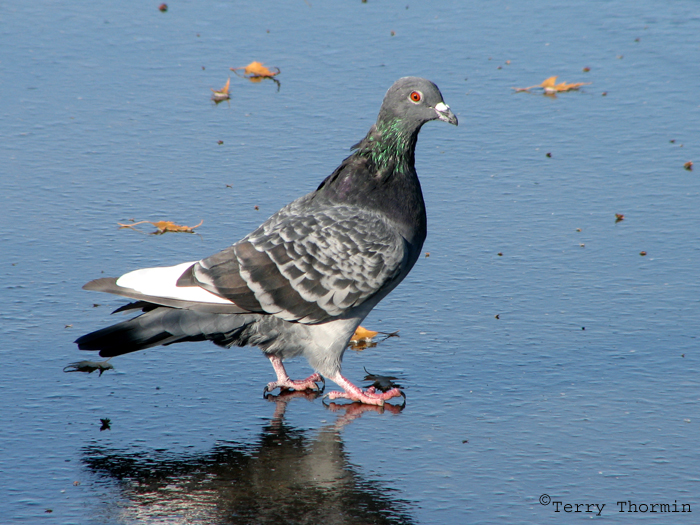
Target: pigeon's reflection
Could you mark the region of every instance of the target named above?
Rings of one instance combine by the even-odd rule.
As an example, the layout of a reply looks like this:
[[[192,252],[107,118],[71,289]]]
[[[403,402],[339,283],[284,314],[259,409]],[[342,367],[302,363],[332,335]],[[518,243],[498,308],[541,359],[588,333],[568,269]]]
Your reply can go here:
[[[86,447],[83,462],[98,476],[119,482],[120,496],[108,513],[123,523],[270,524],[409,524],[414,522],[410,512],[410,504],[398,497],[395,490],[381,483],[366,479],[347,459],[340,430],[366,411],[396,411],[393,407],[382,408],[366,405],[329,405],[338,415],[335,423],[313,432],[292,427],[283,420],[287,404],[292,398],[311,394],[293,393],[275,398],[275,413],[270,423],[262,428],[259,439],[252,444],[219,443],[208,452],[188,454],[126,452],[95,447]]]

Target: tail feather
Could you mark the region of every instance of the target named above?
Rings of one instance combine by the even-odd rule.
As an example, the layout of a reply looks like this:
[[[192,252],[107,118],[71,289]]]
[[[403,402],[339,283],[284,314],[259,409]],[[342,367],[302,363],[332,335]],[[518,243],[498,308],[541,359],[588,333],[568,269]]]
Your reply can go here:
[[[219,345],[226,346],[237,343],[237,339],[244,329],[254,321],[253,316],[236,314],[221,314],[158,306],[149,305],[144,308],[145,312],[136,317],[82,336],[75,341],[81,350],[99,351],[101,357],[112,357],[160,345],[167,345],[179,342],[210,340]]]

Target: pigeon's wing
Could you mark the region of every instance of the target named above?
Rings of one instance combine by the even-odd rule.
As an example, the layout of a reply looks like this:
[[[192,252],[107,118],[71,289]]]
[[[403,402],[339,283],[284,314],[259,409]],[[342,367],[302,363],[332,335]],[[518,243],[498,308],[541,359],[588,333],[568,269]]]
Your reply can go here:
[[[311,324],[344,314],[348,310],[360,304],[399,278],[408,257],[407,243],[386,218],[369,210],[354,206],[337,206],[313,209],[292,204],[279,212],[249,236],[225,250],[192,265],[178,281],[178,286],[198,286],[248,311],[272,314],[285,320]]]

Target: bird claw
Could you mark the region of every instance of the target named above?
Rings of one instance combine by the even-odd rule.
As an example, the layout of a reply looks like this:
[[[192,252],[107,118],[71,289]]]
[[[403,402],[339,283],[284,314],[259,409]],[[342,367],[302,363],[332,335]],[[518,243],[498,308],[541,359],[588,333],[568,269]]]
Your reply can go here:
[[[397,388],[393,388],[385,392],[377,392],[376,388],[372,386],[364,390],[358,389],[357,391],[347,392],[331,391],[323,396],[322,401],[325,404],[326,397],[331,400],[340,399],[347,399],[352,401],[370,405],[384,406],[386,400],[396,397],[403,397],[402,409],[406,403],[406,397],[404,393]]]
[[[267,395],[277,388],[279,388],[281,392],[285,390],[303,391],[308,390],[321,394],[325,389],[325,379],[319,373],[315,373],[303,380],[292,380],[288,378],[285,380],[279,380],[268,383],[263,390],[263,398],[267,399]],[[318,385],[319,382],[323,384],[320,388]]]

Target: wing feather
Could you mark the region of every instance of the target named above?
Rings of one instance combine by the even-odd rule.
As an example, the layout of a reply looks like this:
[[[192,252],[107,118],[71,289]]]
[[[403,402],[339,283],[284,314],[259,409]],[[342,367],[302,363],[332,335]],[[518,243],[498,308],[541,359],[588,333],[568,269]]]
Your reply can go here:
[[[315,207],[298,205],[303,198],[284,208],[251,234],[233,246],[195,264],[191,272],[191,282],[251,312],[263,312],[281,317],[286,320],[307,323],[317,323],[343,314],[346,310],[360,304],[394,281],[408,262],[404,240],[384,217],[355,206]]]

